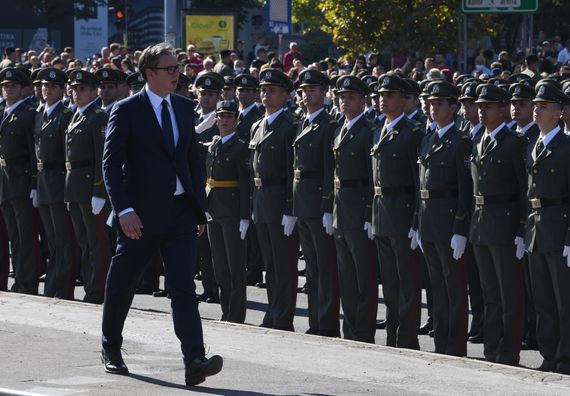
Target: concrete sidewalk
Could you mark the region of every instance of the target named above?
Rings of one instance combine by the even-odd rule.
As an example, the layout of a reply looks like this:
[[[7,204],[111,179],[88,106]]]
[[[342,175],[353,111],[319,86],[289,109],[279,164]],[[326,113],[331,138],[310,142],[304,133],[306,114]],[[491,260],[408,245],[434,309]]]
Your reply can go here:
[[[206,344],[210,354],[221,354],[225,360],[224,370],[217,376],[209,378],[203,385],[190,389],[184,387],[184,374],[178,342],[173,331],[170,314],[132,309],[125,327],[124,358],[132,373],[128,378],[104,373],[99,359],[101,306],[7,293],[0,293],[0,387],[46,395],[96,394],[101,395],[167,395],[186,394],[190,391],[196,394],[236,395],[437,395],[444,394],[479,395],[483,394],[520,395],[570,395],[570,377],[486,363],[477,360],[448,357],[425,352],[402,350],[335,339],[269,330],[245,325],[236,325],[210,320],[203,321]]]

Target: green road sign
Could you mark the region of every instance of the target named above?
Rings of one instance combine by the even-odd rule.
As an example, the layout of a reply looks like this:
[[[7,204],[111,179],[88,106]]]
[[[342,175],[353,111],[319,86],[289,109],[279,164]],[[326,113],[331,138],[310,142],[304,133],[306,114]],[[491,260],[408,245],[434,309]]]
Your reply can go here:
[[[462,11],[465,13],[533,13],[538,11],[538,0],[462,0]]]

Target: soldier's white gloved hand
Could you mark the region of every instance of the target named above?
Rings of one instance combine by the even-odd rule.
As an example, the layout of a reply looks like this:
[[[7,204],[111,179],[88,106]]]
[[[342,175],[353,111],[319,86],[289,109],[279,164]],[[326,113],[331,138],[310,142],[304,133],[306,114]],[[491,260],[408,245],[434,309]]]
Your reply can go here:
[[[212,114],[205,119],[199,124],[195,127],[195,131],[199,134],[206,130],[210,128],[215,124],[216,120],[216,112],[212,112]]]
[[[418,245],[419,247],[418,238],[418,232],[412,228],[410,228],[409,232],[408,237],[411,241],[410,244],[410,248],[413,250],[417,249]]]
[[[567,265],[570,269],[570,246],[564,246],[563,253],[563,257],[566,257],[567,259]]]
[[[372,224],[369,222],[365,222],[364,225],[364,230],[367,231],[367,235],[370,240],[373,240],[374,238],[372,230]]]
[[[65,202],[66,207],[68,212],[70,211],[70,202]]]
[[[333,217],[332,213],[325,213],[324,212],[322,222],[323,220],[323,226],[325,229],[326,234],[331,235],[333,235],[334,230],[333,229]]]
[[[38,200],[37,191],[36,189],[32,189],[30,193],[30,198],[32,201],[32,203],[33,207],[37,208],[38,206]]]
[[[467,238],[463,236],[456,234],[455,233],[452,237],[450,245],[453,250],[453,259],[458,260],[463,256],[465,249],[467,241]]]
[[[423,254],[424,252],[423,247],[420,236],[419,237],[419,232],[418,235],[417,240],[418,246],[420,249]]]
[[[295,227],[296,222],[297,218],[293,216],[283,215],[281,225],[284,226],[284,235],[287,236],[291,236]]]
[[[247,232],[250,222],[248,219],[241,219],[239,224],[239,228],[240,236],[241,240],[245,240]]]
[[[523,258],[525,249],[524,241],[522,237],[517,237],[519,236],[515,237],[514,243],[516,247],[516,257],[519,261],[520,260]]]
[[[106,200],[103,198],[93,196],[91,199],[92,211],[93,215],[98,215],[101,211],[105,204]]]

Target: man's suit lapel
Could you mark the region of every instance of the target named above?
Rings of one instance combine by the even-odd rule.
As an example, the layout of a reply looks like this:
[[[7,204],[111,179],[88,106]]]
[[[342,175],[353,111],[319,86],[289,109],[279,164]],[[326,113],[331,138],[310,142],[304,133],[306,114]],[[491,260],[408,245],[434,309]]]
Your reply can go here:
[[[179,138],[177,143],[175,147],[175,153],[181,150],[186,146],[186,142],[188,138],[189,133],[188,129],[194,129],[190,128],[186,121],[186,118],[182,116],[183,112],[181,108],[181,104],[180,100],[185,100],[180,98],[175,95],[171,94],[171,101],[175,115],[179,133]]]
[[[138,94],[143,107],[145,110],[140,112],[139,116],[144,119],[143,125],[147,125],[152,126],[149,130],[156,131],[161,134],[160,139],[161,144],[164,149],[169,155],[173,155],[174,149],[169,147],[165,134],[162,129],[156,117],[154,109],[145,89],[142,89]],[[172,100],[172,103],[174,107],[174,100]]]

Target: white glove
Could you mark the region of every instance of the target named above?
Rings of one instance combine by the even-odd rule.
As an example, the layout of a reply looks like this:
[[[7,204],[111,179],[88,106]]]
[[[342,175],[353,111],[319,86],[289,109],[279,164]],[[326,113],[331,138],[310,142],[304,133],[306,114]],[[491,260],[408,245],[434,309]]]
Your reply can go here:
[[[210,128],[215,124],[216,120],[216,112],[212,112],[210,116],[203,120],[200,124],[195,127],[195,131],[198,135],[199,134],[206,130]]]
[[[514,243],[516,247],[516,257],[519,261],[520,260],[523,258],[525,249],[524,241],[522,237],[517,237],[519,236],[515,237]]]
[[[466,237],[456,234],[455,233],[452,237],[450,245],[453,250],[453,259],[458,260],[462,257],[466,247],[467,239]]]
[[[291,236],[295,227],[296,222],[297,218],[293,216],[283,215],[281,225],[284,226],[284,235],[287,236]]]
[[[421,240],[420,236],[419,238],[419,234],[418,232],[418,236],[417,240],[418,246],[420,249],[422,253],[424,253],[423,246]]]
[[[332,213],[324,213],[322,218],[323,226],[325,229],[326,234],[331,235],[333,235],[333,218]]]
[[[370,240],[373,240],[374,238],[372,230],[372,224],[369,222],[365,222],[364,225],[364,230],[367,231],[367,235]]]
[[[567,265],[570,269],[570,246],[564,246],[563,253],[563,257],[566,257],[567,259]]]
[[[92,211],[93,215],[98,215],[101,211],[105,204],[106,200],[103,198],[101,198],[93,196],[91,199]]]
[[[409,239],[411,240],[410,247],[412,250],[416,250],[419,245],[418,234],[418,232],[412,228],[410,228],[408,236]]]
[[[248,219],[241,219],[239,224],[239,228],[240,236],[241,240],[245,240],[247,232],[249,225],[250,224]]]
[[[70,202],[65,202],[68,213],[70,210]]]
[[[36,189],[32,189],[30,193],[30,199],[32,200],[32,204],[34,208],[37,208],[38,206],[38,200],[37,191]]]

